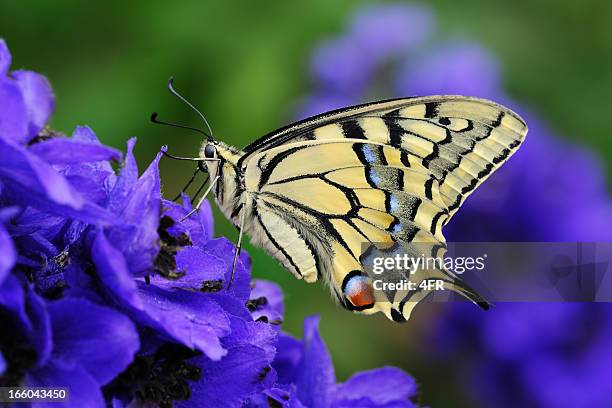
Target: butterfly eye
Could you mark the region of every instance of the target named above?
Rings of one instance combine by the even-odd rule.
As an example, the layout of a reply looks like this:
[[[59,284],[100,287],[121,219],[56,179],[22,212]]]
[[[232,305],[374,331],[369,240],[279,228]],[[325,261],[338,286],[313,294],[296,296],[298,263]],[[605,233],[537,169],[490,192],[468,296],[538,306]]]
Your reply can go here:
[[[216,154],[216,147],[211,144],[207,144],[204,149],[204,154],[205,158],[214,158]]]

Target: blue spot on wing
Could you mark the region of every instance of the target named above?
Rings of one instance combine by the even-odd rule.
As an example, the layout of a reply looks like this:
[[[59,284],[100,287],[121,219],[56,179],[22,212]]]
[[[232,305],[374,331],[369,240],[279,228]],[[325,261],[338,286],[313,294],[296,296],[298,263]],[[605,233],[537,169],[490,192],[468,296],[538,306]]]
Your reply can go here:
[[[372,181],[373,184],[374,182],[374,185],[379,186],[381,185],[381,178],[377,171],[374,169],[369,169],[369,176]]]
[[[374,147],[369,145],[366,144],[362,145],[362,151],[366,160],[369,164],[374,164],[377,160],[377,156],[376,151],[372,148]]]
[[[399,207],[400,204],[398,199],[395,195],[391,195],[390,204],[390,211],[393,213],[395,213]]]

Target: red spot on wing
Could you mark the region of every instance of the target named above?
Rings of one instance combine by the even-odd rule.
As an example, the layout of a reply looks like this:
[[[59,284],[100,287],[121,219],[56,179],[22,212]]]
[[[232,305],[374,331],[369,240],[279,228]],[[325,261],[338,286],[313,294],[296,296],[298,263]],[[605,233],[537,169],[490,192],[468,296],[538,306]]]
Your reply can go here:
[[[360,307],[366,306],[374,303],[375,301],[373,289],[370,283],[365,279],[353,279],[353,281],[347,286],[345,295],[350,302],[355,306]]]

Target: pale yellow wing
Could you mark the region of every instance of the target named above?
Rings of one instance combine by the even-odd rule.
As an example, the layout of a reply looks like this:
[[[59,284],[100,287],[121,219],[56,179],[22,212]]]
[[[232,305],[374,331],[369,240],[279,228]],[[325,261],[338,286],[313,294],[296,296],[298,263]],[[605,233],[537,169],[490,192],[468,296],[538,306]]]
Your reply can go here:
[[[311,282],[323,275],[339,301],[350,309],[368,313],[382,311],[393,320],[404,320],[425,293],[393,293],[383,300],[375,299],[360,260],[365,244],[374,243],[378,247],[400,243],[408,253],[418,244],[426,243],[440,252],[445,248],[442,227],[471,192],[518,148],[527,130],[525,124],[516,114],[491,102],[463,97],[428,97],[393,101],[357,107],[311,119],[263,138],[246,151],[241,165],[246,166],[245,181],[252,223],[247,229],[254,242],[262,246],[298,277]],[[446,280],[457,291],[480,303],[482,299],[443,269],[416,277],[421,280],[433,277]]]

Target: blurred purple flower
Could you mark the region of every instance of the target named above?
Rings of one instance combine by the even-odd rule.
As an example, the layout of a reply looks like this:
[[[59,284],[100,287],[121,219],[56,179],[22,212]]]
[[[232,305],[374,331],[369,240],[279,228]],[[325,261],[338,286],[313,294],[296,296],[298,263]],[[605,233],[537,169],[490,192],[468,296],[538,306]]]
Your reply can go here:
[[[484,98],[499,98],[499,87],[501,83],[498,62],[488,51],[478,44],[473,42],[453,42],[433,49],[414,58],[404,61],[395,81],[395,87],[398,95],[421,95],[450,94],[472,95]]]
[[[413,78],[411,85],[415,92],[452,93],[466,93],[480,90],[485,96],[513,107],[522,113],[530,127],[530,134],[518,154],[506,164],[466,202],[444,232],[450,241],[523,241],[608,241],[612,236],[612,206],[598,159],[592,153],[559,139],[533,114],[510,99],[501,89],[495,59],[487,51],[472,44],[447,50],[452,61],[469,61],[470,69],[460,69],[461,75],[443,58],[437,56],[423,62],[431,79],[425,80],[419,68],[405,73],[405,78]],[[612,393],[607,385],[596,379],[611,375],[612,353],[601,353],[597,359],[592,356],[601,351],[599,344],[612,340],[610,325],[612,308],[605,304],[532,304],[507,303],[496,305],[488,314],[475,311],[463,304],[447,305],[447,316],[435,324],[436,347],[428,348],[434,356],[443,350],[471,357],[470,363],[472,375],[464,382],[469,392],[485,406],[591,407],[609,405],[612,401]],[[579,334],[588,331],[589,336]],[[581,381],[569,381],[579,377]]]
[[[320,113],[346,102],[350,104],[363,102],[364,95],[388,98],[388,93],[380,94],[381,89],[392,88],[397,96],[444,94],[460,94],[489,98],[517,110],[529,123],[530,133],[519,152],[469,198],[444,231],[448,241],[608,241],[612,236],[612,207],[603,172],[596,155],[557,136],[531,111],[510,98],[503,90],[499,62],[487,49],[471,41],[429,44],[427,50],[417,42],[395,48],[381,60],[346,53],[345,44],[362,43],[362,36],[355,33],[363,30],[397,24],[396,14],[415,12],[409,5],[366,6],[356,13],[346,32],[330,40],[313,53],[317,65],[321,54],[336,56],[326,69],[313,70],[316,85],[299,115]],[[449,374],[456,381],[466,385],[465,391],[484,406],[585,407],[612,405],[612,392],[607,380],[612,374],[612,355],[606,346],[612,339],[612,308],[605,304],[499,304],[486,314],[462,302],[446,306],[423,345],[430,357],[438,357],[436,368]],[[354,61],[364,60],[365,73],[355,74]],[[462,367],[449,366],[448,362],[461,358]]]
[[[436,23],[431,9],[419,4],[389,4],[383,7],[375,5],[362,7],[355,12],[348,29],[350,38],[360,45],[361,49],[373,62],[381,63],[387,58],[393,57],[402,52],[411,51],[421,46],[436,29]]]
[[[304,102],[299,116],[306,117],[320,112],[353,104],[363,97],[365,89],[375,74],[380,65],[387,63],[399,53],[414,49],[429,37],[435,27],[435,22],[429,9],[420,5],[392,5],[382,6],[370,6],[360,9],[353,19],[347,35],[333,38],[322,44],[313,51],[311,74],[318,91]]]

